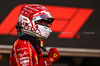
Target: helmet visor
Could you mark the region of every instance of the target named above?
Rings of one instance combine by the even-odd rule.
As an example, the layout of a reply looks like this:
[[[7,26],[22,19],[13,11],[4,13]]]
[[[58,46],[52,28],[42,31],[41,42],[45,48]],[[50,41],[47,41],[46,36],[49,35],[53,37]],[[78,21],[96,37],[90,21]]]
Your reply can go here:
[[[54,20],[53,16],[48,12],[49,13],[46,13],[36,17],[33,17],[34,21],[43,20],[47,20],[49,22],[47,23],[52,23]]]

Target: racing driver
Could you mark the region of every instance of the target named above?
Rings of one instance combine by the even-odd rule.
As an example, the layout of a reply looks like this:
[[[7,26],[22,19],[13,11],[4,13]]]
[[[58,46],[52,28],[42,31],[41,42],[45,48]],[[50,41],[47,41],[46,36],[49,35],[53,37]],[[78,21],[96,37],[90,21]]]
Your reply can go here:
[[[58,51],[54,46],[54,48],[50,48],[48,52],[48,56],[43,58],[42,51],[47,51],[44,44],[45,44],[45,38],[46,40],[52,31],[50,27],[51,26],[53,21],[54,21],[54,18],[53,17],[47,9],[47,8],[44,7],[44,6],[37,4],[23,4],[21,8],[21,10],[19,16],[18,21],[16,26],[18,39],[17,39],[13,45],[10,56],[10,66],[52,66],[52,64],[60,58],[60,55]]]

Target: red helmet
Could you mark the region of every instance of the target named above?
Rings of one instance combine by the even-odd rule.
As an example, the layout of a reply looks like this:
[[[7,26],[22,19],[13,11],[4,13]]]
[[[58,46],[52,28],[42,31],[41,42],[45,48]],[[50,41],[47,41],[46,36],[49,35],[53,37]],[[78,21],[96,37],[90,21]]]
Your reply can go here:
[[[42,20],[46,20],[44,21],[48,24],[53,24],[51,23],[55,20],[54,19],[50,13],[47,9],[47,8],[44,7],[44,6],[36,4],[26,4],[22,6],[19,16],[19,20],[18,18],[19,21],[18,21],[21,25],[22,26],[21,31],[24,33],[34,36],[39,38],[44,39],[48,38],[48,37],[50,33],[51,32],[52,32],[50,28],[50,27],[38,24],[37,21]]]

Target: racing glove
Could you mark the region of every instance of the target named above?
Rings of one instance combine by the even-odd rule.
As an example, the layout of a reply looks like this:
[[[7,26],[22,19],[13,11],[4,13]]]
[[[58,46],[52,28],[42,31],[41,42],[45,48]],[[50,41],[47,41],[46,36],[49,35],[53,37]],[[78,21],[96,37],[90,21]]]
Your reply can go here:
[[[48,56],[39,62],[39,66],[52,66],[52,64],[60,58],[60,55],[57,49],[55,48],[50,48],[48,52]]]
[[[48,52],[48,58],[51,60],[52,57],[52,62],[53,62],[57,61],[60,57],[60,55],[57,49],[55,48],[50,48]]]

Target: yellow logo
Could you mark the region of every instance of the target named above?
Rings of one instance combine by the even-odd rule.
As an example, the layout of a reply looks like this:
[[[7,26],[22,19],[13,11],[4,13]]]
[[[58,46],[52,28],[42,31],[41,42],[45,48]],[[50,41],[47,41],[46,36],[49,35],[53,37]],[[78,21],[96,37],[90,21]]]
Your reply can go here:
[[[58,56],[57,53],[54,53],[53,57],[56,58]]]

